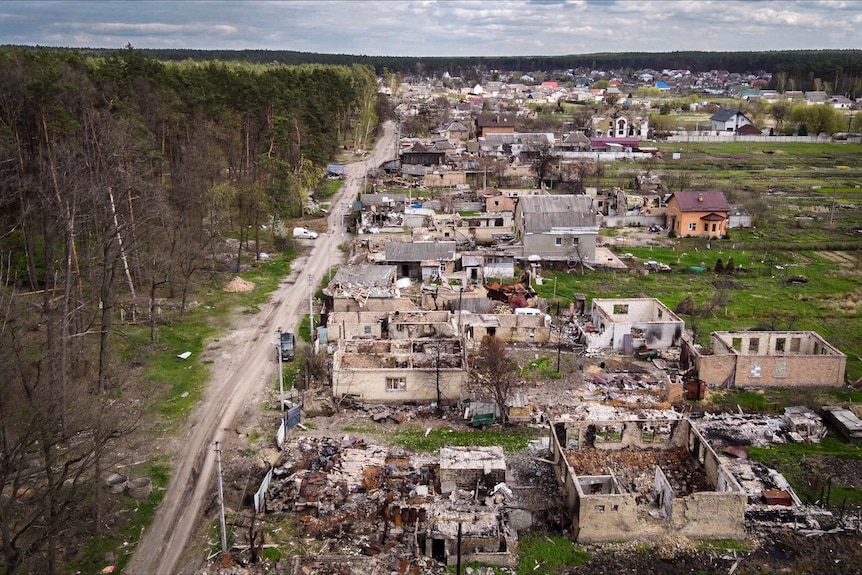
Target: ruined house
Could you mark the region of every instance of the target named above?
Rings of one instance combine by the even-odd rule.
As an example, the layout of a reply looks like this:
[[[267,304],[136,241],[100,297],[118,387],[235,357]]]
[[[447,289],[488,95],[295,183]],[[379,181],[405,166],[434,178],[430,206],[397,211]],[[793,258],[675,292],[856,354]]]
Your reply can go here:
[[[816,333],[809,331],[747,331],[743,332],[713,332],[710,339],[712,351],[706,352],[684,339],[680,365],[684,369],[692,368],[693,374],[708,385],[719,386],[759,387],[778,386],[784,387],[799,386],[843,386],[846,363],[846,356]]]
[[[355,340],[340,340],[332,362],[332,394],[337,400],[346,397],[365,403],[399,404],[404,403],[430,404],[439,401],[446,404],[457,402],[467,381],[467,366],[464,348],[460,339]]]
[[[565,261],[569,260],[582,261],[595,261],[596,243],[599,227],[597,217],[593,207],[592,198],[584,195],[546,195],[542,196],[519,196],[514,212],[514,237],[522,244],[522,257],[538,256],[543,259]]]
[[[506,462],[502,447],[496,446],[488,447],[445,447],[440,449],[440,473],[441,489],[445,495],[457,488],[469,491],[475,490],[478,485],[482,485],[489,490],[498,484],[506,482]]]
[[[390,241],[385,244],[385,259],[386,263],[396,266],[398,277],[405,277],[416,280],[425,280],[454,272],[456,255],[456,241],[426,242],[406,242]]]
[[[509,566],[514,565],[518,534],[508,524],[502,504],[512,492],[481,488],[460,489],[441,475],[441,468],[454,465],[452,456],[441,454],[440,462],[398,449],[390,449],[353,439],[301,438],[295,440],[283,451],[267,493],[267,512],[274,514],[292,514],[302,536],[324,542],[320,552],[293,560],[293,574],[367,575],[389,573],[441,573],[441,566],[475,562]],[[500,463],[505,467],[502,452],[491,451],[478,460],[479,470],[489,463],[496,473]],[[471,471],[478,463],[461,465],[456,455],[454,466],[463,471]],[[451,487],[444,494],[443,485]]]
[[[686,420],[562,421],[552,422],[549,427],[554,472],[572,516],[573,532],[579,542],[602,542],[639,539],[673,534],[696,538],[743,538],[747,495],[701,434]]]
[[[447,311],[424,310],[413,306],[409,308],[389,309],[349,310],[329,313],[327,326],[330,342],[334,343],[342,339],[409,339],[435,337],[456,337],[456,329],[453,325],[451,312]]]
[[[661,349],[680,345],[685,322],[660,301],[653,298],[636,298],[602,299],[593,299],[588,322],[577,324],[579,340],[586,345],[588,352],[609,349],[630,353],[643,346],[652,349]]]
[[[510,313],[471,313],[465,311],[460,321],[466,341],[478,345],[486,335],[496,337],[504,341],[514,343],[525,343],[546,344],[551,342],[553,330],[545,314],[531,315],[526,315]]]
[[[490,213],[486,212],[463,216],[457,213],[453,214],[437,214],[432,217],[434,231],[431,235],[435,237],[449,239],[464,243],[479,244],[493,244],[496,238],[501,234],[511,234],[513,221],[511,212],[496,212]]]
[[[515,277],[514,256],[501,250],[479,250],[461,253],[461,268],[466,274],[468,283],[481,284],[492,278],[496,279],[511,278]]]
[[[360,227],[364,228],[399,227],[404,226],[404,216],[405,208],[408,204],[408,197],[404,194],[371,193],[373,194],[362,194],[359,201],[361,222]]]
[[[409,300],[398,297],[399,292],[396,286],[396,266],[365,264],[339,266],[334,276],[323,291],[326,298],[326,308],[333,312],[406,309],[415,307]]]

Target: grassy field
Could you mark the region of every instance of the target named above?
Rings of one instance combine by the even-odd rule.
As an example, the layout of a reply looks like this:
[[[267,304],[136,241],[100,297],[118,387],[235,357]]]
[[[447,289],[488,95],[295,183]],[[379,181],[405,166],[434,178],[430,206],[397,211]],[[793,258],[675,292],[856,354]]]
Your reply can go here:
[[[773,251],[749,249],[760,245],[756,241],[748,242],[730,240],[712,241],[710,251],[703,248],[705,242],[696,240],[678,240],[674,247],[622,247],[633,256],[632,264],[652,259],[672,267],[672,272],[643,275],[637,271],[598,271],[581,275],[563,272],[544,272],[543,285],[536,287],[540,296],[552,300],[555,293],[562,306],[567,307],[575,293],[584,293],[588,298],[639,297],[656,297],[672,309],[688,297],[703,308],[716,301],[724,302],[702,316],[682,315],[688,328],[697,327],[697,342],[708,346],[710,332],[763,328],[785,330],[814,330],[848,355],[847,374],[852,381],[862,376],[862,271],[855,264],[850,267],[834,262],[824,253],[781,249]],[[713,270],[719,258],[725,265],[731,257],[739,272],[717,275]],[[808,283],[798,284],[788,281],[802,275]],[[705,268],[703,273],[693,272],[692,267]]]

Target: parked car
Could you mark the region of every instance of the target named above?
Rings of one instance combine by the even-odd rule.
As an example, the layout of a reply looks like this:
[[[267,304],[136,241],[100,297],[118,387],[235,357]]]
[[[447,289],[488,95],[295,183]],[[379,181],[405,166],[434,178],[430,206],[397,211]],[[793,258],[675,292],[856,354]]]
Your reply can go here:
[[[294,359],[295,341],[294,334],[289,332],[280,332],[279,351],[281,361],[290,361]]]
[[[319,236],[316,232],[300,227],[296,227],[293,231],[293,237],[296,239],[315,239]]]

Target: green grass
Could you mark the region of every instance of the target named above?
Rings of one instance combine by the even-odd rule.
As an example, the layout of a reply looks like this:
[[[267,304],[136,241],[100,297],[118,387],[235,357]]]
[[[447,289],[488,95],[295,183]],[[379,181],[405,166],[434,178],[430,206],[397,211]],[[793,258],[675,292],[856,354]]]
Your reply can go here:
[[[816,457],[850,461],[862,461],[862,446],[846,443],[834,437],[826,437],[818,443],[791,443],[774,445],[768,448],[749,447],[749,457],[777,470],[786,477],[804,504],[818,500],[829,478],[823,476],[810,462]],[[854,505],[862,505],[862,490],[840,483],[840,477],[836,476],[831,486],[830,501],[832,506],[840,505],[844,499]]]
[[[536,290],[541,297],[551,300],[555,296],[567,308],[575,293],[586,293],[588,307],[592,298],[655,297],[673,310],[687,296],[702,307],[720,294],[727,298],[727,304],[716,308],[697,323],[698,343],[708,347],[710,331],[738,331],[753,328],[815,331],[847,355],[847,375],[852,381],[862,376],[862,338],[858,337],[862,330],[862,270],[844,267],[810,251],[792,251],[784,248],[800,241],[812,244],[827,244],[835,241],[829,233],[817,229],[808,231],[776,231],[774,240],[763,242],[759,231],[735,232],[734,240],[713,240],[708,251],[704,239],[678,239],[673,247],[619,247],[617,252],[634,254],[636,263],[651,259],[669,265],[673,272],[642,275],[625,271],[597,271],[581,275],[563,272],[542,272],[545,280]],[[725,265],[731,257],[735,266],[742,266],[746,271],[724,276],[712,272],[719,257]],[[788,277],[804,275],[809,282],[801,285],[788,285]],[[700,274],[689,271],[691,266],[702,266],[707,270]],[[683,316],[688,328],[693,328],[692,316]]]
[[[434,428],[426,435],[427,428],[413,425],[401,426],[393,430],[379,426],[368,425],[348,427],[345,431],[385,437],[386,442],[420,452],[433,454],[438,453],[441,447],[450,446],[501,446],[508,455],[525,450],[529,442],[544,435],[543,431],[525,427],[511,427],[504,430],[491,429],[483,431],[479,430],[457,430],[450,427],[442,427]]]
[[[862,392],[846,388],[806,387],[808,388],[773,388],[755,391],[749,391],[738,388],[715,390],[711,391],[708,398],[711,409],[718,411],[736,411],[739,406],[747,413],[778,414],[783,414],[785,407],[800,405],[817,406],[832,404],[853,403],[862,403]]]
[[[298,340],[308,343],[312,342],[311,332],[310,317],[307,313],[301,316],[297,329],[296,336]],[[320,316],[316,313],[314,316],[314,322],[315,330],[320,324]]]
[[[580,565],[586,562],[591,557],[588,553],[568,539],[559,535],[542,532],[530,532],[521,536],[518,548],[519,554],[517,575],[526,575],[530,574],[543,575],[561,574],[566,572],[565,568]]]
[[[520,369],[519,375],[528,379],[533,380],[539,377],[551,379],[558,379],[562,378],[562,374],[556,370],[556,359],[549,356],[542,356],[530,362]]]
[[[328,199],[334,196],[341,188],[343,186],[344,180],[334,179],[326,179],[319,185],[315,191],[315,198],[319,201]]]
[[[129,474],[134,477],[148,477],[152,480],[153,490],[146,500],[137,500],[118,494],[103,494],[107,498],[115,498],[116,505],[113,514],[121,519],[110,529],[106,529],[101,536],[87,538],[82,545],[79,557],[62,565],[60,572],[64,574],[73,575],[80,573],[96,573],[106,566],[105,556],[109,553],[114,553],[117,572],[122,572],[129,560],[142,531],[151,523],[168,483],[170,476],[170,467],[162,458],[142,466]]]
[[[734,539],[711,539],[707,540],[701,540],[697,546],[698,551],[712,550],[720,552],[733,551],[740,553],[750,551],[750,546],[746,541]]]

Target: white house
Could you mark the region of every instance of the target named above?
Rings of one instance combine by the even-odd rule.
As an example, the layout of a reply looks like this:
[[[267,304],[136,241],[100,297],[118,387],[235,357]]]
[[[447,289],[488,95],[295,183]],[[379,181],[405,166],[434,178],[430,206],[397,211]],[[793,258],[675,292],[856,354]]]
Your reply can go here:
[[[735,132],[741,127],[752,123],[743,113],[737,110],[724,109],[717,112],[710,118],[711,122],[712,130],[722,132]]]

